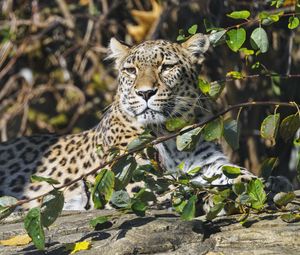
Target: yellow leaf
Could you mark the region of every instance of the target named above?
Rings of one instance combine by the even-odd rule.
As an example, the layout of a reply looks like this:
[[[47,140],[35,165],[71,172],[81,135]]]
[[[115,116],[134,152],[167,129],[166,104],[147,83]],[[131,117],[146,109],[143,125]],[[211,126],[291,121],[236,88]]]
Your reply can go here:
[[[79,251],[83,250],[87,250],[91,248],[91,243],[87,241],[82,241],[84,242],[71,243],[65,244],[65,249],[69,251],[71,251],[70,255],[71,254],[73,254]]]
[[[21,246],[26,245],[30,243],[32,239],[26,234],[22,235],[18,235],[6,240],[0,240],[0,244],[2,245],[9,246]]]
[[[156,0],[151,0],[152,10],[150,11],[132,10],[131,13],[132,16],[137,23],[139,25],[127,25],[127,28],[128,32],[133,38],[136,42],[140,42],[145,39],[148,34],[154,26],[156,23],[162,12],[162,7],[158,3]]]

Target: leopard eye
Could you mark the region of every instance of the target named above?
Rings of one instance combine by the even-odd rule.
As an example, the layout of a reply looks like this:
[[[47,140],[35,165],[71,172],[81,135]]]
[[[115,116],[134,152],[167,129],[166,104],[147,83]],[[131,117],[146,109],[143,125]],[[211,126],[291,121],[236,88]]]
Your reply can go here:
[[[136,68],[132,67],[130,67],[122,69],[129,74],[131,74],[135,75],[136,73]]]
[[[170,70],[178,64],[175,63],[173,64],[162,64],[161,69],[161,71],[166,71]]]

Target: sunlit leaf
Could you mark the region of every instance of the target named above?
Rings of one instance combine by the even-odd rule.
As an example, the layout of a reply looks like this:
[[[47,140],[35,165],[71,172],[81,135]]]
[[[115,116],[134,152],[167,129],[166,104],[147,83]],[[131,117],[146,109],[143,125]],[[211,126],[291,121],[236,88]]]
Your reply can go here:
[[[87,241],[83,241],[81,242],[71,243],[65,244],[65,250],[70,251],[70,254],[74,254],[80,251],[89,250],[91,247],[91,242]]]
[[[24,220],[24,225],[26,230],[28,234],[31,238],[36,248],[40,250],[44,250],[45,248],[45,237],[43,228],[41,222],[41,215],[40,208],[32,208],[27,214]]]
[[[294,16],[290,17],[289,16],[289,20],[288,27],[290,29],[294,29],[298,27],[299,25],[299,18]]]
[[[0,220],[1,220],[7,217],[14,211],[16,207],[15,206],[11,207],[9,206],[15,205],[18,201],[15,197],[9,196],[4,196],[0,197]]]
[[[261,53],[263,53],[267,52],[269,47],[269,43],[267,34],[263,28],[261,27],[257,27],[252,33],[250,37],[250,42],[252,47],[256,50],[260,50]]]
[[[232,13],[225,15],[227,16],[234,19],[246,19],[250,16],[250,12],[246,10],[241,10],[243,11],[238,11],[230,12]]]
[[[109,201],[113,192],[115,180],[115,177],[114,172],[106,169],[102,169],[98,175],[97,175],[94,186],[92,190],[92,199],[94,203],[94,207],[97,209],[101,209],[104,208],[105,204]]]
[[[245,41],[246,39],[246,32],[244,28],[239,28],[235,29],[232,29],[227,32],[228,40],[227,38],[226,42],[228,46],[232,51],[237,52],[241,47]]]
[[[282,206],[286,206],[286,205],[294,200],[296,196],[294,192],[281,192],[277,193],[274,197],[273,200],[276,205],[281,207]]]
[[[208,95],[214,100],[215,100],[219,97],[223,90],[225,86],[225,82],[215,81],[210,84],[210,89]]]
[[[188,124],[189,124],[188,122],[181,118],[170,118],[172,119],[168,119],[165,124],[167,130],[171,132],[173,132],[181,129]]]
[[[60,184],[60,182],[54,179],[48,177],[44,177],[35,175],[33,175],[30,177],[30,181],[33,183],[38,182],[43,182],[43,181],[48,183],[51,184]]]
[[[0,245],[9,246],[23,246],[28,244],[33,240],[28,236],[30,235],[25,234],[24,235],[20,235],[14,236],[6,240],[0,240]]]
[[[198,82],[198,86],[202,92],[202,93],[207,94],[210,92],[210,83],[203,79],[199,79]]]
[[[193,25],[188,29],[188,33],[192,35],[196,34],[198,26],[199,25],[195,24]]]
[[[179,151],[188,150],[192,150],[195,146],[199,139],[201,131],[202,131],[203,127],[199,127],[199,128],[194,129],[176,137],[176,142],[177,148]],[[183,130],[187,128],[189,127],[185,127]]]
[[[226,76],[227,77],[231,77],[235,79],[243,79],[244,77],[244,76],[241,72],[235,71],[231,71],[227,73]]]
[[[43,197],[41,209],[41,221],[43,226],[46,227],[50,226],[57,218],[61,213],[64,205],[64,197],[63,192],[56,190],[54,190],[47,195]]]
[[[220,212],[221,212],[225,205],[226,204],[222,202],[220,203],[219,203],[213,206],[210,210],[206,215],[206,219],[210,221],[217,217]]]
[[[272,0],[271,5],[271,6],[275,6],[277,8],[281,7],[283,4],[285,0]]]
[[[250,181],[247,186],[247,193],[249,196],[251,200],[251,206],[255,209],[259,210],[263,208],[267,197],[266,198],[266,194],[264,190],[264,186],[261,180],[259,179],[254,179]]]
[[[271,174],[273,170],[278,163],[278,158],[270,157],[272,158],[268,158],[263,161],[261,167],[260,171],[261,175],[264,179],[267,179],[270,175],[271,177]]]
[[[215,32],[215,31],[210,34],[209,37],[210,44],[214,47],[223,42],[224,41],[225,41],[224,35],[225,35],[227,31],[225,29],[217,32]]]
[[[261,21],[262,25],[269,25],[275,22],[278,22],[280,18],[284,13],[285,12],[271,13],[266,12],[262,12],[260,13],[259,14],[259,18]]]
[[[182,211],[181,218],[181,219],[186,220],[191,220],[195,218],[195,214],[196,210],[195,204],[197,200],[197,196],[196,195],[192,195],[194,196],[190,197],[183,209]]]
[[[297,114],[290,115],[283,119],[280,125],[279,133],[284,140],[287,141],[293,138],[300,127],[300,117],[299,113],[295,113]]]
[[[205,125],[205,126],[203,130],[203,135],[205,140],[208,141],[212,141],[221,138],[221,137],[223,133],[223,122],[222,118],[218,118],[214,120]]]
[[[278,113],[276,114],[267,116],[263,121],[261,125],[260,131],[261,135],[264,139],[275,139],[277,134],[279,124],[280,114]]]
[[[91,220],[90,221],[89,223],[91,227],[95,228],[98,224],[102,224],[107,222],[109,220],[107,216],[101,216],[97,217]]]
[[[235,178],[241,174],[241,170],[240,168],[236,166],[225,165],[221,167],[223,172],[227,177],[232,179]]]
[[[223,135],[226,141],[231,147],[233,150],[237,150],[239,147],[240,128],[238,123],[237,121],[230,118],[224,121],[224,131]]]
[[[187,174],[192,176],[197,174],[197,173],[201,172],[202,168],[201,170],[201,167],[197,167],[193,168],[188,171],[187,170]]]

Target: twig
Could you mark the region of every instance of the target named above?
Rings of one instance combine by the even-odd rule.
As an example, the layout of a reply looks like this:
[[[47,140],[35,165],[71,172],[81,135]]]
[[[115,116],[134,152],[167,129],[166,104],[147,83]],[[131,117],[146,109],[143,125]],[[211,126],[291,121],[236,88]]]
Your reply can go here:
[[[263,106],[274,106],[278,105],[284,107],[292,107],[296,108],[295,102],[289,102],[262,101],[258,102],[248,102],[229,106],[225,109],[201,122],[192,125],[185,129],[169,135],[162,136],[152,141],[141,147],[134,149],[116,157],[113,159],[103,163],[94,169],[78,177],[67,183],[60,186],[56,187],[52,190],[41,195],[36,196],[28,199],[20,200],[15,204],[8,207],[13,208],[29,202],[43,197],[51,192],[55,189],[62,189],[71,185],[85,178],[90,175],[94,174],[105,167],[129,155],[131,155],[144,149],[148,147],[151,147],[158,144],[171,139],[188,132],[194,129],[202,126],[214,120],[228,112],[232,110],[237,109],[242,107]]]

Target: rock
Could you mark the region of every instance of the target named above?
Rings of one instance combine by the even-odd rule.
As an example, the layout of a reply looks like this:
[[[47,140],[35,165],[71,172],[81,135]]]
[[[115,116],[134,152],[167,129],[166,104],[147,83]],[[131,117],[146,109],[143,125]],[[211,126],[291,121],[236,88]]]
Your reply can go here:
[[[117,213],[113,211],[101,210],[103,211],[77,212],[66,212],[46,231],[47,253],[55,255],[68,254],[64,249],[64,244],[82,241],[91,241],[93,247],[89,250],[82,251],[77,254],[95,254],[116,255],[139,254],[208,254],[212,255],[233,254],[300,254],[300,223],[286,223],[279,218],[279,214],[268,214],[252,215],[245,227],[236,221],[238,216],[219,217],[212,222],[207,222],[203,216],[190,221],[183,221],[174,213],[167,211],[150,210],[145,217],[139,217],[132,214],[126,214],[112,217],[111,222],[103,224],[94,231],[89,225],[89,221],[95,217]],[[25,233],[22,221],[17,217],[12,217],[0,226],[0,240]],[[15,254],[45,254],[36,250],[32,244],[24,247],[0,246],[2,255]]]

